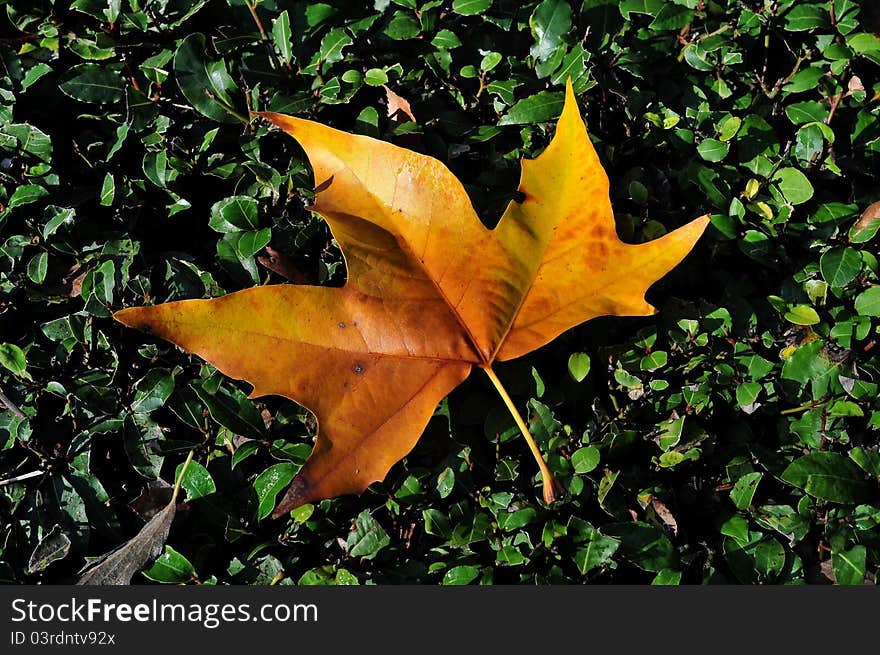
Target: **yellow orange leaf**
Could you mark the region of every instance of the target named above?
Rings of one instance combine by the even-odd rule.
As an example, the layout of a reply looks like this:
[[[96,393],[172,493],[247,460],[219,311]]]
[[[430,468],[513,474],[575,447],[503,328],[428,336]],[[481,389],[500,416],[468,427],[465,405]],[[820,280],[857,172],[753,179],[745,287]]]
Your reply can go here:
[[[385,475],[415,444],[439,401],[468,376],[473,365],[484,368],[496,384],[492,362],[517,358],[545,344],[569,328],[599,315],[649,315],[655,311],[644,299],[646,290],[688,254],[708,223],[704,216],[654,241],[639,245],[624,244],[617,237],[608,192],[608,180],[584,128],[570,83],[553,141],[537,159],[523,162],[519,202],[511,202],[496,228],[490,231],[479,221],[459,180],[438,160],[371,138],[344,133],[315,122],[275,113],[259,114],[297,139],[310,159],[318,191],[313,209],[325,218],[343,252],[348,270],[348,282],[341,288],[294,285],[261,286],[210,300],[190,300],[122,310],[114,316],[126,325],[150,331],[211,362],[226,375],[251,382],[254,396],[277,394],[297,401],[315,413],[320,428],[313,452],[276,509],[275,516],[302,504],[346,493],[358,493]]]

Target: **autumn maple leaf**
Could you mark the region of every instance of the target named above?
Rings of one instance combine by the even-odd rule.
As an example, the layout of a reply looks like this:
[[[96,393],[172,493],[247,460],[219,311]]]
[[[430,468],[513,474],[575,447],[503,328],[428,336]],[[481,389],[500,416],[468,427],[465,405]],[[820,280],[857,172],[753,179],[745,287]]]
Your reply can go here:
[[[348,134],[311,121],[273,113],[258,114],[295,137],[310,158],[318,191],[313,209],[326,219],[345,257],[349,279],[343,288],[283,284],[257,287],[209,300],[188,300],[118,311],[114,318],[129,326],[150,331],[209,361],[225,374],[253,384],[252,397],[277,394],[294,400],[314,412],[320,427],[312,454],[288,488],[273,517],[308,502],[364,490],[413,448],[440,400],[466,379],[474,365],[486,371],[514,416],[541,468],[545,501],[554,499],[553,479],[523,421],[492,369],[492,362],[524,356],[574,326],[600,315],[648,316],[656,311],[643,298],[649,286],[680,262],[706,228],[704,216],[658,239],[641,245],[625,244],[617,238],[605,173],[585,130],[570,82],[554,138],[539,158],[522,162],[520,201],[511,202],[495,229],[487,229],[477,217],[461,183],[440,161],[372,138]]]

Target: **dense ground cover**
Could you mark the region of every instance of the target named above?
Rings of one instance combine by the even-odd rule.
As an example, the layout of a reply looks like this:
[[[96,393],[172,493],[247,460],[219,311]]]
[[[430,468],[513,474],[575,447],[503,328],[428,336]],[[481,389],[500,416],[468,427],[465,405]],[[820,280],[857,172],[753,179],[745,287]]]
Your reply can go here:
[[[87,561],[137,534],[145,517],[168,500],[168,485],[191,448],[197,451],[183,483],[186,494],[160,561],[134,582],[271,583],[732,583],[875,582],[880,559],[880,461],[878,227],[878,192],[880,20],[868,4],[847,0],[624,0],[303,2],[228,0],[6,0],[0,18],[0,389],[0,517],[0,579],[15,582],[64,582]],[[315,421],[294,403],[275,397],[247,400],[248,389],[166,343],[115,324],[110,314],[123,306],[221,294],[263,283],[342,284],[345,265],[323,221],[305,209],[314,190],[304,155],[290,138],[247,116],[263,108],[313,118],[337,128],[376,136],[440,158],[464,182],[483,221],[492,226],[516,190],[520,158],[536,155],[549,140],[569,75],[608,175],[620,236],[633,243],[648,240],[707,212],[713,224],[692,254],[648,295],[662,311],[654,318],[603,318],[578,327],[533,354],[498,368],[567,493],[550,508],[543,504],[526,447],[489,382],[475,375],[443,402],[415,451],[363,496],[324,501],[276,521],[268,519],[276,495],[310,451]],[[391,106],[383,85],[409,102],[414,120]]]

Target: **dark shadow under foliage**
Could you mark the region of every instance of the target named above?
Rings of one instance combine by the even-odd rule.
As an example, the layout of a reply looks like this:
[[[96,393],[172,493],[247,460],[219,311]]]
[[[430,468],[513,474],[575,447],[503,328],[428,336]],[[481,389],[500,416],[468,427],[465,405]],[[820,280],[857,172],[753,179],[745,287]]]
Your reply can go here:
[[[86,560],[129,540],[168,499],[168,484],[191,448],[196,452],[165,552],[136,582],[239,584],[476,583],[875,583],[880,557],[880,498],[877,209],[858,219],[879,196],[877,178],[880,20],[869,4],[845,0],[627,0],[295,2],[264,0],[252,12],[247,0],[78,0],[74,2],[0,1],[0,401],[0,579],[17,583],[69,582]],[[316,425],[302,408],[277,396],[248,401],[248,388],[163,342],[113,323],[110,313],[125,306],[222,294],[262,283],[284,283],[265,245],[284,256],[288,274],[307,284],[344,284],[344,264],[324,222],[306,210],[314,188],[305,157],[293,140],[247,118],[249,110],[281,110],[437,156],[463,181],[483,221],[492,226],[516,191],[520,158],[536,156],[549,140],[569,75],[608,175],[620,236],[631,243],[652,239],[707,212],[713,225],[691,255],[648,293],[661,312],[653,318],[602,318],[573,329],[539,351],[498,368],[567,493],[549,509],[541,501],[533,463],[499,397],[478,372],[443,402],[415,450],[367,493],[303,507],[281,520],[269,520],[275,495],[308,455]],[[388,114],[383,84],[410,102],[417,122]],[[234,225],[216,219],[232,196],[245,208]]]

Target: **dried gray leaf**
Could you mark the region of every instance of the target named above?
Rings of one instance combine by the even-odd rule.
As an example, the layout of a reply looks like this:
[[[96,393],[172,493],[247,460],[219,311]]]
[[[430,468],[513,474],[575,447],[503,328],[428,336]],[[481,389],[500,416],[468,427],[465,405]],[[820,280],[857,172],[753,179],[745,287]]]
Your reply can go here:
[[[176,499],[172,499],[166,507],[155,515],[141,530],[137,535],[116,549],[102,557],[100,561],[86,571],[77,581],[76,585],[129,585],[133,576],[161,554],[176,512]]]

